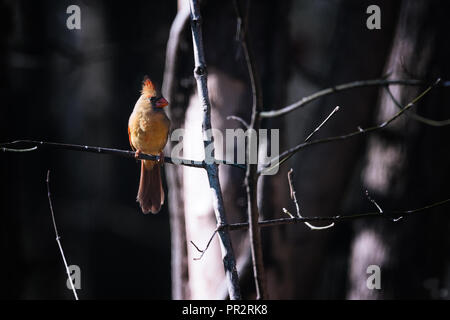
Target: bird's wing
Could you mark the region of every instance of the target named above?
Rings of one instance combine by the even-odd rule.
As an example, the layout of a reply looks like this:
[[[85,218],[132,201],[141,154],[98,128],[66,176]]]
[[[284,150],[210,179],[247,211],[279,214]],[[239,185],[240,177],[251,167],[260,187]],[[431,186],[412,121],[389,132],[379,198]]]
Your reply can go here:
[[[130,128],[128,125],[128,130],[129,142],[132,149],[134,151],[136,150],[133,145],[131,139],[131,135]]]

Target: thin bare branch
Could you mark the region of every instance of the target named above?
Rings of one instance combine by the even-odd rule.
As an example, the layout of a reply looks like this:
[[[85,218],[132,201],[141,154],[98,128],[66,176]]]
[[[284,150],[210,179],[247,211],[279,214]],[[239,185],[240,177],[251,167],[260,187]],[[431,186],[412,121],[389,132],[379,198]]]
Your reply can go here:
[[[209,99],[207,81],[207,70],[203,44],[201,24],[201,17],[198,0],[190,0],[191,24],[195,67],[194,74],[197,84],[198,96],[202,106],[203,112],[203,121],[202,126],[205,151],[209,144],[213,143],[213,137],[208,137],[206,133],[211,131],[211,104]],[[239,280],[236,268],[236,262],[229,233],[228,230],[223,229],[218,231],[222,254],[223,261],[230,299],[234,300],[241,299]],[[204,168],[207,172],[210,188],[212,192],[212,198],[214,211],[218,225],[226,224],[226,217],[218,172],[218,164],[207,162]]]
[[[364,129],[359,126],[357,131],[342,135],[320,139],[302,143],[283,152],[280,155],[269,161],[265,168],[261,169],[261,171],[269,171],[274,167],[280,165],[291,157],[300,150],[315,145],[327,143],[337,141],[343,140],[357,136],[374,132],[380,130],[384,128],[401,116],[405,112],[410,109],[421,99],[433,88],[440,83],[441,79],[437,79],[434,84],[430,86],[424,91],[389,119],[378,125]],[[270,163],[276,163],[271,167],[269,167]]]
[[[450,125],[450,119],[442,120],[435,120],[424,117],[412,112],[407,112],[407,115],[411,117],[411,118],[415,120],[431,126],[435,126],[437,127]],[[387,92],[389,96],[395,105],[400,109],[403,107],[400,102],[396,99],[389,87],[390,86],[386,86],[385,89]]]
[[[289,212],[286,208],[282,208],[282,211],[286,214],[291,218],[295,218],[295,216]]]
[[[302,217],[271,219],[258,222],[261,228],[290,224],[295,224],[309,222],[340,222],[365,218],[378,218],[382,217],[391,219],[401,217],[405,218],[416,213],[421,213],[434,208],[450,204],[450,198],[430,204],[420,208],[402,211],[395,210],[391,211],[384,210],[382,216],[379,211],[348,215],[343,216],[341,215],[322,217]],[[244,222],[245,223],[236,223],[220,226],[219,229],[227,229],[230,231],[245,230],[249,228],[249,224]]]
[[[328,122],[328,120],[341,108],[337,105],[330,114],[310,133],[304,141],[305,143]],[[271,161],[275,161],[275,164],[269,168],[264,168],[257,173],[259,174],[262,172],[268,173],[271,169],[272,170],[281,165],[281,164],[289,159],[289,157],[288,157],[278,162],[276,158],[270,161],[272,162],[269,163],[274,163]],[[361,130],[363,129],[358,129]]]
[[[4,147],[0,148],[1,151],[6,152],[29,152],[37,150],[37,146],[34,147],[21,149],[11,148],[6,148]]]
[[[245,128],[249,128],[249,124],[242,118],[237,116],[233,116],[233,115],[231,116],[227,116],[226,120],[235,120],[241,123]]]
[[[68,265],[62,246],[60,239],[61,239],[58,232],[54,213],[51,199],[50,184],[50,170],[48,170],[47,173],[46,181],[48,194],[48,198],[51,215],[54,229],[56,237],[56,241],[58,245],[60,252],[65,268],[68,279],[69,284],[70,283],[73,294],[74,294],[75,300],[79,300],[77,293],[70,275],[70,273]]]
[[[288,180],[290,191],[290,196],[294,203],[296,208],[297,218],[302,218],[302,216],[300,212],[300,208],[297,200],[295,188],[293,182],[293,169],[291,168],[288,173]],[[309,227],[312,230],[323,230],[328,229],[334,226],[334,222],[331,223],[325,226],[315,226],[309,222],[305,222],[305,225]],[[286,213],[292,217],[290,218],[295,218],[292,214],[291,215],[287,209],[283,208],[283,212]]]
[[[200,249],[191,239],[190,243],[202,254],[198,257],[192,259],[194,260],[200,260],[206,252],[210,245],[214,237],[218,231],[218,228],[216,228],[210,238],[206,245],[205,249]]]
[[[256,295],[258,300],[267,298],[267,294],[266,285],[260,229],[258,224],[259,218],[259,210],[257,200],[257,193],[258,173],[257,164],[249,164],[247,166],[245,182],[247,195],[247,212],[249,224],[249,230],[250,248],[252,256],[253,269],[256,291]],[[234,0],[233,2],[238,22],[238,26],[237,35],[244,53],[245,60],[250,80],[252,96],[252,109],[250,125],[246,128],[257,130],[260,128],[260,114],[263,104],[262,89],[248,35],[248,23],[249,1],[247,4],[246,17],[243,16],[241,10],[238,0]],[[255,142],[254,137],[250,134],[247,144],[247,158],[251,159],[251,147]]]
[[[315,133],[319,131],[326,122],[338,111],[339,111],[340,107],[338,106],[336,106],[333,110],[319,126],[315,128],[313,132],[310,133],[304,141],[305,142],[309,140]]]
[[[284,218],[265,220],[258,223],[261,228],[266,227],[270,227],[282,225],[303,223],[312,222],[330,222],[334,223],[355,220],[363,218],[377,218],[384,217],[389,219],[394,222],[396,222],[403,218],[414,214],[421,213],[434,208],[450,204],[450,198],[418,208],[401,211],[383,211],[383,214],[380,214],[380,209],[377,204],[377,212],[371,212],[356,214],[341,216],[340,215],[324,217],[295,217],[285,209],[283,211],[291,217],[289,218]],[[216,232],[222,229],[226,229],[230,231],[247,230],[249,227],[249,223],[234,223],[220,226],[215,230],[210,239],[207,246],[204,250],[199,249],[194,243],[192,243],[198,251],[204,253]],[[319,229],[324,227],[315,227]],[[329,228],[326,225],[325,228]]]
[[[384,214],[383,210],[379,204],[370,196],[368,190],[366,190],[365,194],[369,201],[374,204],[374,205],[378,210],[380,214]],[[394,222],[396,222],[402,219],[403,217],[404,216],[400,216],[396,218],[390,217],[389,218]]]
[[[291,168],[288,172],[288,180],[290,191],[290,196],[291,198],[294,202],[296,208],[297,216],[297,217],[301,218],[301,216],[299,206],[296,195],[296,193],[293,182],[293,169]]]
[[[370,202],[371,202],[375,205],[378,210],[380,214],[383,214],[383,210],[382,209],[375,200],[370,197],[368,190],[367,189],[365,193],[366,195],[366,196]]]
[[[34,147],[26,149],[16,149],[1,147],[0,151],[9,152],[25,152],[37,150],[38,147],[43,147],[51,149],[57,149],[104,154],[119,156],[130,158],[145,160],[159,160],[160,156],[141,153],[135,158],[136,152],[129,150],[123,150],[110,148],[81,145],[42,141],[28,140],[17,140],[12,142],[1,143],[0,146],[10,146],[18,144],[23,144],[34,145]],[[167,163],[177,165],[181,165],[198,168],[205,168],[206,165],[204,161],[198,161],[186,159],[172,158],[164,155],[164,162]],[[227,162],[223,160],[215,159],[215,163],[219,164],[228,165],[242,169],[245,169],[245,165]]]
[[[269,118],[281,116],[293,111],[306,105],[317,99],[321,98],[328,95],[347,90],[357,88],[375,86],[400,85],[415,86],[420,86],[426,84],[425,81],[420,80],[406,79],[393,80],[379,79],[372,80],[368,80],[356,81],[339,85],[322,90],[305,97],[298,101],[292,104],[277,110],[267,111],[261,112],[260,115],[263,118]],[[445,81],[441,83],[441,86],[446,87],[450,86],[450,81]]]

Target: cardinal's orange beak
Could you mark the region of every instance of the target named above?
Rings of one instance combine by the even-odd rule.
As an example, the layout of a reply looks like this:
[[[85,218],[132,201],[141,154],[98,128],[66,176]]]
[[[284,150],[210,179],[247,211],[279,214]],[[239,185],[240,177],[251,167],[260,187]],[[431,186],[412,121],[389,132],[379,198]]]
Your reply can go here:
[[[156,103],[156,107],[158,107],[162,108],[168,105],[168,101],[165,98],[161,97]]]

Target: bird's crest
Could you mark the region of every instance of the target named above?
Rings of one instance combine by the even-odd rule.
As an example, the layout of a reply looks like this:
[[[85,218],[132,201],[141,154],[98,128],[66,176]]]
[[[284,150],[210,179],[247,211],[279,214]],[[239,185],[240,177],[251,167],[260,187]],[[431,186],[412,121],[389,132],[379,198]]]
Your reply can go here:
[[[146,77],[145,75],[142,85],[142,87],[141,94],[146,96],[147,97],[152,97],[156,95],[156,90],[154,85],[147,75]]]

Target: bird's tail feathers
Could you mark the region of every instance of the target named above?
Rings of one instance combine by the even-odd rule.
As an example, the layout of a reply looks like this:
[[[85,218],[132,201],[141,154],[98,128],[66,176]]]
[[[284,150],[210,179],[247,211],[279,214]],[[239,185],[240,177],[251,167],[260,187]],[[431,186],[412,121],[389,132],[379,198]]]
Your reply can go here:
[[[160,164],[154,161],[148,160],[142,160],[141,163],[141,173],[140,180],[139,189],[137,197],[137,201],[140,205],[142,210],[145,214],[150,212],[154,213],[158,213],[164,201],[164,191],[162,186]]]

